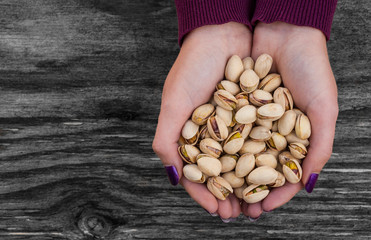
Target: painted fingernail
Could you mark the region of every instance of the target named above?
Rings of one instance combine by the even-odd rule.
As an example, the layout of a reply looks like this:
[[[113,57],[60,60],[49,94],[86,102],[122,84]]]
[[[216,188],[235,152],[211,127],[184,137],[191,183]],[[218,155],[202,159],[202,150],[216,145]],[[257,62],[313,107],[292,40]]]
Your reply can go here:
[[[213,217],[214,217],[218,216],[218,213],[214,212],[216,213],[211,213],[205,209],[203,208],[207,213]]]
[[[175,167],[176,166],[165,166],[165,169],[169,179],[170,183],[175,186],[178,184],[179,180],[179,176],[177,171]]]
[[[319,175],[315,173],[312,173],[309,178],[308,182],[306,183],[305,188],[308,193],[311,193],[312,192],[314,188]]]
[[[256,218],[252,218],[250,217],[248,218],[250,222],[254,222],[258,220],[260,217],[260,216]]]
[[[219,218],[225,223],[227,223],[236,221],[236,218],[226,218],[228,219]]]

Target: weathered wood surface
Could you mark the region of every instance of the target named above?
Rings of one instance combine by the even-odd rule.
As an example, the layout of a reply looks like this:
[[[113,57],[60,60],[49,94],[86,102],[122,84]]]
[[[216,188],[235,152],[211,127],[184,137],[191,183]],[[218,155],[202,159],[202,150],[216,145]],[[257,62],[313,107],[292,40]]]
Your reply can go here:
[[[370,1],[339,1],[333,25],[332,39],[329,43],[329,53],[338,84],[340,109],[333,155],[320,177],[315,190],[311,195],[301,192],[289,203],[253,223],[241,216],[236,223],[224,224],[219,219],[208,216],[187,194],[181,187],[171,187],[160,162],[150,148],[159,111],[162,85],[169,69],[178,52],[176,11],[172,0],[110,0],[0,0],[0,9],[0,239],[91,239],[95,237],[107,239],[167,239],[312,238],[371,239],[371,147],[371,139],[370,24]]]

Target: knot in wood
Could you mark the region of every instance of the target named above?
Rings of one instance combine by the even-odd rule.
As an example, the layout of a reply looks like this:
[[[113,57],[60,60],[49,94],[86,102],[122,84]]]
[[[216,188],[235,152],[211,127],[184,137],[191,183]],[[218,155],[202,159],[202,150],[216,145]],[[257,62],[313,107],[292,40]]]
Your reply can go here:
[[[82,213],[78,221],[78,226],[81,231],[86,235],[87,235],[98,238],[103,238],[109,234],[112,228],[112,225],[110,221],[103,216],[97,214],[91,213]]]

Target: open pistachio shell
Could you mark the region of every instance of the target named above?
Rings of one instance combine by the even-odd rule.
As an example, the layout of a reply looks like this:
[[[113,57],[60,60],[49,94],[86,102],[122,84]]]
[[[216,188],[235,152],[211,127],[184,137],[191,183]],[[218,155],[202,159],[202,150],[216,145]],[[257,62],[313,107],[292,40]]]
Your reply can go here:
[[[248,69],[244,71],[240,77],[240,86],[241,90],[247,93],[250,93],[257,89],[259,82],[259,78],[257,74],[252,70],[250,69]]]
[[[238,155],[234,154],[227,154],[225,155],[224,155],[219,159],[222,165],[221,173],[229,172],[230,171],[234,170],[238,159]]]
[[[283,151],[285,152],[281,152],[278,157],[278,159],[280,163],[280,164],[284,165],[287,162],[291,160],[298,160],[288,151]]]
[[[205,174],[209,176],[217,176],[220,174],[221,170],[221,164],[219,160],[213,157],[207,156],[203,156],[197,160],[197,164],[200,170]]]
[[[255,122],[255,124],[259,126],[263,126],[267,128],[268,129],[272,129],[273,122],[269,120],[264,120],[257,118]]]
[[[235,95],[239,93],[240,91],[239,85],[231,81],[227,80],[223,80],[217,84],[216,89],[217,90],[225,90],[229,92],[233,95]]]
[[[257,110],[257,117],[261,119],[274,121],[279,119],[284,114],[284,110],[280,104],[272,103],[261,106]]]
[[[234,97],[237,99],[237,105],[235,110],[236,112],[243,107],[247,105],[249,105],[248,97],[248,93],[242,92],[238,94]]]
[[[232,171],[222,174],[222,176],[225,180],[229,182],[229,183],[232,187],[233,188],[241,187],[245,182],[245,179],[242,177],[237,177],[234,171]]]
[[[274,102],[280,104],[286,112],[286,110],[294,109],[293,108],[293,101],[292,96],[290,92],[287,88],[282,87],[278,87],[274,92],[273,96]]]
[[[306,154],[307,154],[307,150],[305,146],[303,144],[299,143],[291,143],[289,146],[290,153],[296,158],[298,159],[302,159],[305,158]]]
[[[253,123],[256,119],[256,109],[254,106],[250,105],[247,105],[243,107],[236,112],[235,117],[236,122],[240,124],[246,124]]]
[[[269,185],[271,187],[280,187],[284,185],[286,180],[284,175],[281,172],[277,171],[278,175],[276,181],[274,183]]]
[[[249,69],[253,70],[254,68],[254,61],[251,57],[247,57],[243,59],[243,62],[244,70]]]
[[[271,56],[267,54],[261,54],[257,59],[255,63],[254,70],[259,77],[261,79],[265,77],[269,72],[272,66],[273,62],[273,60]]]
[[[296,108],[293,108],[293,110],[296,114],[296,116],[301,115],[299,114],[304,114],[302,111]]]
[[[203,125],[203,127],[202,125],[199,131],[199,140],[201,140],[207,138],[211,138],[211,136],[208,131],[207,125]]]
[[[271,184],[275,182],[277,178],[278,174],[276,170],[274,168],[267,166],[261,166],[251,171],[248,176],[248,181],[254,184]]]
[[[243,198],[245,202],[250,203],[255,203],[260,201],[264,199],[269,194],[269,190],[267,186],[266,185],[262,185],[255,184],[248,186],[243,192]]]
[[[234,195],[238,198],[241,199],[243,199],[243,194],[244,188],[245,190],[248,186],[245,182],[241,187],[235,188],[233,190]]]
[[[262,106],[266,104],[271,103],[273,102],[273,98],[271,94],[269,92],[262,90],[256,89],[256,90],[249,94],[249,99],[250,103],[258,107]]]
[[[297,136],[302,139],[307,139],[310,137],[311,133],[311,127],[309,119],[306,115],[302,114],[301,114],[299,115],[298,115],[296,120],[295,131]]]
[[[178,147],[178,152],[181,157],[185,162],[190,163],[194,163],[196,162],[196,158],[200,153],[199,149],[196,147],[192,145],[190,145],[186,144],[188,145],[183,145]]]
[[[285,136],[289,134],[294,129],[296,120],[296,114],[294,110],[287,110],[283,115],[278,121],[278,130],[281,135]]]
[[[219,106],[227,110],[231,110],[235,109],[237,104],[237,100],[232,94],[225,90],[219,90],[214,93],[214,99],[218,106]]]
[[[246,140],[244,144],[240,150],[239,153],[241,155],[247,153],[257,154],[266,150],[266,146],[265,142],[261,141],[256,141],[249,139],[250,140]]]
[[[228,127],[232,127],[236,124],[235,123],[233,120],[233,111],[229,110],[225,110],[225,109],[219,106],[217,106],[216,109],[216,115],[222,119]]]
[[[187,144],[187,143],[183,136],[181,134],[178,140],[178,145],[181,145],[179,146],[183,145]]]
[[[199,135],[199,125],[195,124],[193,121],[189,120],[184,124],[182,131],[182,135],[185,140],[188,144],[194,145],[197,143]]]
[[[284,150],[286,148],[287,144],[286,138],[280,134],[276,132],[273,132],[270,139],[266,142],[267,146],[271,149],[275,150],[280,151]]]
[[[278,158],[279,153],[280,155],[280,151],[274,150],[269,148],[263,153],[265,153],[273,155],[277,160]]]
[[[287,162],[282,166],[283,172],[283,173],[287,181],[294,184],[299,182],[301,180],[302,176],[302,169],[298,161],[296,160],[291,160]]]
[[[238,160],[236,165],[235,172],[237,177],[244,177],[248,175],[253,169],[255,166],[255,159],[254,155],[250,153],[245,153],[247,154],[243,154]]]
[[[206,124],[208,118],[214,114],[215,107],[211,104],[203,104],[195,109],[193,112],[192,117],[192,121],[198,125],[202,125]]]
[[[233,132],[227,137],[227,138],[224,143],[223,148],[224,151],[229,154],[236,154],[242,147],[244,143],[244,139],[243,139],[241,134],[237,131]]]
[[[209,155],[214,157],[218,159],[223,151],[222,146],[218,142],[213,139],[209,138],[204,138],[206,139],[201,140],[199,145],[200,149],[203,153],[209,154]]]
[[[304,140],[296,136],[296,135],[295,131],[292,131],[291,133],[286,136],[285,137],[288,143],[291,144],[289,143],[294,143],[298,142],[303,144],[303,145],[307,147],[308,145],[309,147],[309,143],[308,139],[304,139]]]
[[[240,57],[236,55],[233,55],[228,61],[225,70],[225,76],[227,80],[229,80],[233,82],[238,82],[240,76],[244,70],[243,62],[242,61]]]
[[[265,141],[271,138],[271,134],[272,135],[269,129],[263,126],[257,126],[253,128],[252,129],[249,135],[251,139],[258,141]]]
[[[221,200],[225,200],[231,192],[232,193],[233,193],[233,189],[227,181],[221,177],[217,177],[219,176],[215,177],[210,177],[207,181],[207,187],[210,192],[217,198]]]
[[[268,92],[272,92],[280,86],[282,81],[280,75],[275,73],[274,73],[267,75],[260,83],[258,86],[258,89],[263,90]]]
[[[276,168],[277,164],[277,160],[275,156],[271,154],[267,153],[259,153],[261,154],[257,154],[255,158],[256,162],[256,166],[258,167],[263,166],[268,166],[274,168]]]
[[[183,173],[186,178],[192,182],[198,183],[202,183],[205,182],[206,178],[206,176],[201,172],[196,164],[188,164],[183,167]]]
[[[213,116],[208,119],[207,124],[208,129],[209,133],[214,140],[218,141],[222,141],[228,137],[228,129],[225,123],[220,117],[217,116]]]

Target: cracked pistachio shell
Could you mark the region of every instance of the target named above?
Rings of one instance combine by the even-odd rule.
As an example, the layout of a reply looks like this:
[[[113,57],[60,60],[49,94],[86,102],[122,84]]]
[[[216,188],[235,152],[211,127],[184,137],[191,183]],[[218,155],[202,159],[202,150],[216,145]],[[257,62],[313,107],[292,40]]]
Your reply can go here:
[[[289,146],[290,153],[296,158],[298,159],[302,159],[305,158],[306,154],[307,154],[307,150],[305,146],[303,144],[299,143],[291,143]]]
[[[248,186],[243,192],[243,198],[245,202],[250,203],[255,203],[260,201],[264,199],[269,194],[269,190],[267,186],[265,185],[260,185],[255,184]]]
[[[257,126],[253,128],[252,129],[249,135],[251,139],[258,141],[265,141],[271,138],[271,134],[272,135],[269,129],[263,126]]]
[[[217,198],[221,200],[225,200],[231,192],[232,193],[233,193],[233,189],[227,181],[221,177],[217,177],[219,176],[215,177],[210,177],[207,181],[207,187],[210,192]]]
[[[294,184],[299,182],[301,180],[302,176],[302,169],[298,161],[296,160],[289,160],[289,161],[285,163],[282,167],[283,173],[287,181]]]
[[[274,132],[278,132],[278,121],[274,121],[273,120],[272,125],[271,131]]]
[[[276,181],[268,186],[272,187],[280,187],[284,185],[286,180],[284,175],[281,172],[277,171],[278,175]]]
[[[234,171],[232,171],[222,174],[222,176],[225,180],[229,182],[229,183],[232,187],[233,188],[237,188],[242,186],[245,182],[244,178],[242,177],[237,177]]]
[[[215,108],[212,104],[204,104],[198,107],[193,111],[192,118],[191,118],[194,123],[198,125],[203,125],[207,123],[208,118],[214,114],[216,113],[214,112]]]
[[[246,124],[253,123],[256,119],[256,109],[254,106],[250,105],[247,105],[243,107],[236,112],[235,117],[236,122],[242,124]]]
[[[224,152],[228,153],[229,154],[236,154],[242,147],[244,143],[244,139],[243,139],[241,134],[237,131],[235,131],[230,134],[225,141],[223,147]]]
[[[276,168],[277,164],[277,160],[275,156],[271,154],[267,153],[259,153],[261,154],[257,154],[257,156],[255,158],[256,162],[256,166],[258,167],[263,166],[270,166],[268,167]]]
[[[183,145],[187,144],[187,143],[183,136],[181,134],[178,140],[178,145],[181,145],[179,146]]]
[[[264,141],[256,141],[249,139],[250,140],[246,140],[244,144],[240,150],[239,153],[241,155],[247,153],[257,154],[266,150],[266,145]]]
[[[244,70],[249,69],[253,70],[254,68],[254,61],[251,57],[247,57],[242,60],[243,62]]]
[[[278,130],[281,135],[285,136],[289,134],[294,129],[296,120],[296,114],[294,110],[287,110],[283,115],[278,121]]]
[[[233,190],[235,196],[240,199],[243,199],[243,192],[248,186],[245,182],[241,187],[235,188]]]
[[[244,71],[240,77],[240,86],[241,90],[247,93],[250,93],[257,89],[259,82],[259,78],[257,74],[252,70],[250,69],[248,69]]]
[[[190,163],[195,163],[196,161],[196,156],[200,154],[200,150],[196,147],[195,146],[186,144],[178,147],[178,152],[180,156],[185,162]]]
[[[240,88],[239,85],[231,81],[227,80],[223,80],[217,84],[216,89],[217,90],[225,90],[229,92],[233,95],[235,95],[239,93],[240,92]]]
[[[259,83],[258,88],[258,89],[263,90],[268,92],[272,92],[280,86],[282,81],[280,75],[275,73],[273,73],[268,75]]]
[[[237,100],[232,94],[225,90],[219,90],[214,93],[214,99],[218,106],[219,106],[227,110],[231,110],[235,109],[237,104]]]
[[[287,162],[291,160],[297,160],[289,151],[285,151],[281,153],[280,153],[278,157],[278,159],[280,163],[280,164],[284,165]]]
[[[196,164],[188,164],[183,167],[183,173],[184,175],[189,181],[197,183],[201,183],[205,182],[206,178],[206,177],[200,170]]]
[[[269,120],[273,121],[277,120],[282,117],[283,113],[284,115],[284,110],[280,104],[274,103],[269,103],[258,108],[257,111],[257,117],[264,120]]]
[[[261,90],[258,89],[253,92],[249,94],[249,99],[250,103],[258,107],[262,106],[266,104],[271,103],[273,102],[273,98],[271,94],[269,92],[262,90]]]
[[[207,138],[211,138],[211,136],[208,131],[207,125],[203,125],[200,129],[199,132],[199,140],[201,140]]]
[[[292,131],[289,135],[285,136],[286,139],[289,144],[298,142],[303,144],[303,145],[307,147],[308,145],[309,147],[309,143],[308,139],[304,139],[304,140],[296,136],[296,135],[295,131]]]
[[[285,137],[280,134],[276,132],[273,132],[271,137],[266,143],[269,148],[274,150],[281,151],[285,149],[287,145],[287,142]]]
[[[233,120],[233,111],[227,110],[219,106],[218,105],[216,108],[216,115],[222,119],[228,127],[232,127],[236,124],[235,123]]]
[[[271,149],[268,148],[264,153],[270,154],[273,155],[277,160],[278,158],[279,153],[280,155],[280,151],[275,150]]]
[[[213,157],[209,156],[205,156],[198,158],[197,163],[198,166],[201,171],[205,174],[209,176],[217,176],[220,174],[221,170],[221,164],[219,160]]]
[[[259,77],[261,79],[265,77],[269,72],[272,66],[273,62],[273,60],[271,56],[267,54],[261,54],[257,59],[255,63],[254,70]]]
[[[240,93],[235,96],[237,100],[237,105],[235,110],[236,112],[243,107],[247,105],[249,105],[248,97],[248,93],[242,92]]]
[[[237,177],[244,177],[246,176],[254,169],[255,165],[255,159],[254,155],[250,153],[245,153],[247,154],[244,154],[238,159],[235,170],[235,173]]]
[[[256,168],[250,172],[247,178],[249,182],[253,183],[254,184],[271,184],[275,182],[277,178],[278,174],[276,170],[274,168],[267,166],[263,166]]]
[[[220,117],[217,116],[213,116],[208,119],[207,124],[208,129],[209,133],[214,140],[218,141],[222,141],[228,137],[228,129],[225,123]]]
[[[225,154],[227,155],[224,155],[219,159],[222,165],[221,173],[229,172],[230,171],[234,170],[238,159],[238,157],[235,153],[234,155],[230,154]]]
[[[188,120],[184,125],[182,131],[182,135],[186,142],[187,143],[193,145],[194,145],[197,143],[199,135],[199,125],[195,124],[192,120]]]
[[[272,121],[268,120],[264,120],[257,118],[255,122],[256,125],[263,126],[267,128],[268,129],[272,129],[273,123]]]
[[[226,79],[236,83],[237,82],[238,82],[240,76],[244,70],[243,62],[242,61],[240,57],[236,55],[233,55],[228,61],[225,70],[225,75]]]
[[[206,139],[201,140],[199,144],[200,149],[203,153],[208,154],[213,157],[218,158],[219,158],[221,154],[223,151],[222,146],[218,142],[213,139],[209,138],[204,138]]]
[[[301,139],[307,139],[310,137],[311,133],[311,125],[309,119],[306,115],[302,114],[301,114],[297,116],[295,128],[295,132],[297,136]]]
[[[293,101],[292,96],[290,92],[287,88],[282,87],[278,87],[274,92],[273,96],[274,102],[280,104],[283,108],[285,111],[293,109]]]
[[[233,127],[233,131],[236,131],[240,132],[241,136],[246,140],[252,128],[252,123],[248,123],[250,124],[236,124],[234,128]]]

